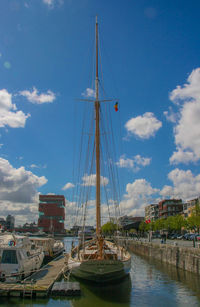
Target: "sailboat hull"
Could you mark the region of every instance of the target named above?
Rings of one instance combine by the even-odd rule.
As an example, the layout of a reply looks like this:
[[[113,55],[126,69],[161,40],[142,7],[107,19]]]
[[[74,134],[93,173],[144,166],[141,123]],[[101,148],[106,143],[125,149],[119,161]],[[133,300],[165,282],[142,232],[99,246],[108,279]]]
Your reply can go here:
[[[130,264],[131,264],[130,260],[124,261],[124,262],[117,260],[89,260],[83,262],[78,266],[74,267],[71,272],[72,275],[78,278],[98,283],[113,282],[117,280],[119,280],[123,278],[129,273],[130,269]]]

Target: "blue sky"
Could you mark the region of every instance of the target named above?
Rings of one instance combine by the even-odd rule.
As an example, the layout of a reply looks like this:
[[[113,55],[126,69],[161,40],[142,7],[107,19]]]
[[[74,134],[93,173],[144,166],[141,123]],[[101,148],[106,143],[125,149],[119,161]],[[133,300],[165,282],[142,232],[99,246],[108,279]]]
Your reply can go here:
[[[117,158],[116,163],[121,180],[123,214],[144,215],[144,206],[164,198],[180,198],[187,200],[199,196],[200,192],[200,115],[200,64],[199,60],[200,48],[200,23],[199,18],[200,2],[195,0],[191,1],[111,0],[1,0],[0,5],[0,216],[15,214],[17,224],[37,220],[38,193],[49,193],[64,194],[67,200],[66,218],[66,226],[69,227],[74,208],[72,197],[74,186],[73,167],[75,135],[74,131],[79,128],[79,120],[74,117],[75,110],[82,112],[82,104],[75,99],[83,97],[83,93],[92,88],[92,56],[94,41],[95,14],[98,15],[104,81],[107,97],[117,97],[119,101],[119,112],[113,112],[113,120],[122,149]],[[93,206],[91,206],[89,223],[92,223]]]

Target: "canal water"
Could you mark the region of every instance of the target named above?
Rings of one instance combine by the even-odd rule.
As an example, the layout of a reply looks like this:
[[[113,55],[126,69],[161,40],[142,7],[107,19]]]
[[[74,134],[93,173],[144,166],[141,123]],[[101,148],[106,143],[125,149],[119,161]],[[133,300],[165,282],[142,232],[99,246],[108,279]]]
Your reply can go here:
[[[0,298],[0,305],[5,306],[36,306],[34,307],[46,306],[97,307],[127,307],[131,306],[140,307],[146,306],[151,307],[160,307],[158,306],[167,307],[187,307],[200,306],[200,277],[198,277],[194,274],[177,269],[171,266],[158,263],[132,254],[132,266],[130,276],[126,278],[121,282],[114,285],[98,286],[94,284],[90,285],[81,282],[81,297],[59,298],[37,299],[4,298]],[[67,251],[71,246],[71,238],[64,238],[65,245]]]

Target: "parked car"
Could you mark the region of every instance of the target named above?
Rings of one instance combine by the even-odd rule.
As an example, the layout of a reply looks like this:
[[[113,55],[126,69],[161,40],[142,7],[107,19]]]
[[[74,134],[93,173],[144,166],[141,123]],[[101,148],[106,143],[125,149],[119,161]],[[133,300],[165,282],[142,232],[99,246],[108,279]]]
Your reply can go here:
[[[196,241],[200,241],[200,234],[196,234]]]
[[[188,240],[189,240],[190,233],[186,233],[185,235],[184,233],[183,239]]]
[[[173,234],[171,237],[172,240],[177,239],[179,235],[177,234]]]
[[[178,235],[177,238],[179,240],[183,239],[183,235]]]

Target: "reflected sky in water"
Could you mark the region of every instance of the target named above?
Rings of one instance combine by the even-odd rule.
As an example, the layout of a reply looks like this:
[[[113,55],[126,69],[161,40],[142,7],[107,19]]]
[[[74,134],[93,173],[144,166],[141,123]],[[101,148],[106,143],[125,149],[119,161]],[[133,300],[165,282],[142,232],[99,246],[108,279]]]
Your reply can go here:
[[[60,306],[83,307],[111,307],[118,306],[123,307],[134,306],[138,307],[142,306],[155,307],[169,307],[200,306],[200,279],[194,274],[180,270],[168,265],[163,264],[134,255],[132,255],[132,268],[129,277],[124,279],[123,281],[114,285],[98,286],[81,282],[81,286],[82,296],[75,298],[63,298],[37,299],[32,301],[28,299],[24,300],[14,298],[10,299],[6,298],[1,298],[0,304],[6,306],[12,305],[19,306]],[[69,250],[71,243],[71,238],[65,238],[66,249]]]

